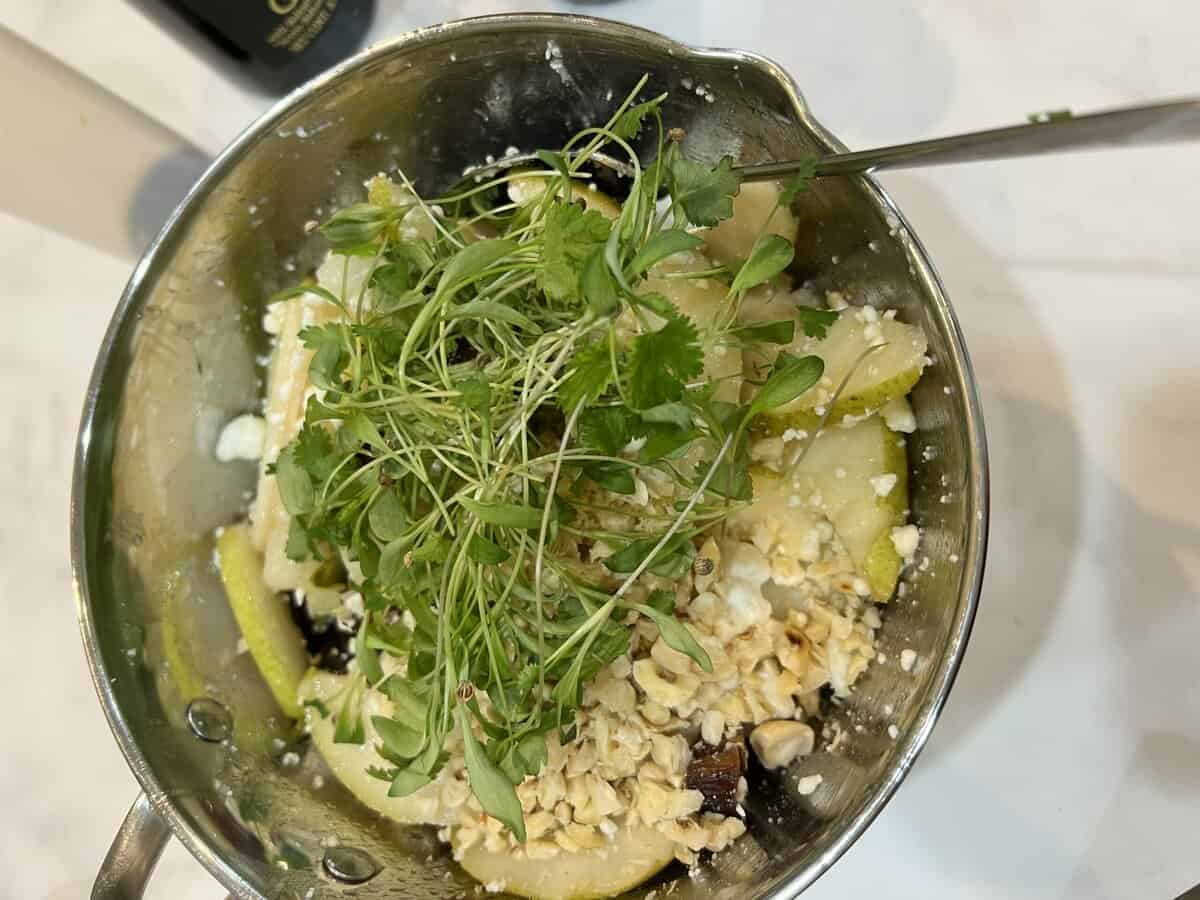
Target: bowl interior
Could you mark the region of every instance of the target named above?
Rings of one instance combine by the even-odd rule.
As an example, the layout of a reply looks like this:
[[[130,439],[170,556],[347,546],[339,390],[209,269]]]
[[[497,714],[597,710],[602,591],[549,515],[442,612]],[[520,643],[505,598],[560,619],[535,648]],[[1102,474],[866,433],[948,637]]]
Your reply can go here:
[[[357,895],[454,898],[474,888],[427,830],[393,826],[363,810],[335,783],[320,785],[318,765],[279,716],[239,640],[213,565],[213,529],[243,512],[256,467],[215,462],[212,449],[224,421],[257,407],[263,379],[261,322],[265,297],[299,279],[324,253],[321,238],[304,235],[304,222],[361,197],[362,180],[377,172],[402,170],[424,193],[449,185],[469,165],[509,148],[556,147],[579,127],[601,122],[643,74],[650,74],[647,96],[667,89],[666,122],[686,130],[685,151],[707,161],[727,154],[747,163],[829,149],[831,139],[809,118],[785,76],[764,60],[735,54],[697,52],[637,29],[573,17],[526,16],[467,22],[422,32],[374,50],[283,103],[230,147],[199,184],[134,274],[97,368],[83,429],[76,488],[75,551],[84,627],[105,709],[137,775],[193,852],[231,889],[249,896],[320,896],[340,890],[321,871],[328,844],[365,849],[383,868]],[[986,495],[982,436],[961,339],[924,254],[876,186],[860,179],[824,179],[796,201],[801,233],[794,274],[819,289],[839,289],[855,302],[893,306],[926,329],[934,362],[913,397],[921,430],[908,441],[913,515],[924,531],[921,566],[906,576],[906,595],[887,609],[880,643],[889,663],[873,667],[833,718],[847,736],[838,752],[820,751],[785,773],[762,777],[749,802],[749,832],[734,848],[682,880],[674,897],[790,896],[823,872],[877,813],[925,740],[951,680],[969,628],[981,566]],[[197,696],[217,699],[232,713],[232,737],[218,744],[199,740],[185,722],[185,708]],[[816,794],[799,796],[795,778],[816,772],[825,777]],[[895,664],[906,647],[919,655],[911,674]]]

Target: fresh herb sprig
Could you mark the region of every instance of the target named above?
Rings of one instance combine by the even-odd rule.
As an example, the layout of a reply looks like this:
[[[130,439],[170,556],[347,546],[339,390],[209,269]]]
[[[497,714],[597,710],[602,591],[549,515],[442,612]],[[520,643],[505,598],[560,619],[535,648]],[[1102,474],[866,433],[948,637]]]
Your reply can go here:
[[[751,418],[796,397],[821,377],[820,360],[783,356],[753,401],[743,406],[717,400],[704,372],[704,349],[718,341],[789,343],[795,327],[731,328],[744,292],[778,275],[791,260],[791,243],[765,234],[731,282],[727,307],[714,323],[693,323],[664,298],[639,287],[653,265],[702,243],[689,229],[729,218],[740,183],[727,158],[710,167],[685,158],[663,129],[661,95],[639,103],[644,77],[603,126],[584,129],[559,150],[538,153],[545,167],[475,180],[428,202],[375,180],[366,201],[341,210],[320,228],[344,261],[341,291],[306,284],[282,294],[315,293],[341,310],[338,321],[303,330],[314,387],[298,437],[281,452],[273,470],[292,525],[286,549],[290,558],[346,565],[345,583],[361,592],[366,612],[356,641],[357,675],[326,712],[337,717],[336,741],[362,742],[362,700],[367,689],[384,691],[394,705],[393,717],[373,719],[383,765],[371,769],[399,797],[430,783],[446,760],[445,744],[453,729],[460,731],[471,786],[482,807],[524,840],[524,824],[514,786],[544,765],[548,732],[569,741],[585,684],[631,644],[630,611],[653,618],[667,643],[709,668],[706,651],[674,616],[672,593],[639,587],[647,574],[670,582],[687,572],[697,537],[751,497],[745,434]],[[586,206],[588,165],[601,152],[619,158],[633,171],[627,198],[613,221]],[[675,506],[633,514],[626,498],[649,478],[669,485]],[[535,179],[545,188],[529,203],[508,202],[504,190],[517,178]],[[360,291],[350,292],[352,267],[368,267]],[[587,547],[611,547],[599,566],[587,558]],[[648,166],[630,143],[640,138]]]

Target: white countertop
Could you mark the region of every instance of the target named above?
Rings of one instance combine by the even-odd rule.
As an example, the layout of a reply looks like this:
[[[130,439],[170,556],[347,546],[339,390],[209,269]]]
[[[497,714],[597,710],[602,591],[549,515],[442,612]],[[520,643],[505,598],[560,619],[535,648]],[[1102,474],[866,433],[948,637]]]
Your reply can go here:
[[[862,840],[805,896],[818,900],[850,898],[1048,898],[1170,900],[1200,880],[1200,674],[1200,355],[1200,155],[1194,145],[898,174],[884,179],[929,249],[960,315],[979,377],[993,460],[993,533],[982,606],[961,676],[929,746],[900,792]],[[66,528],[70,461],[80,399],[100,336],[131,261],[72,240],[76,223],[0,211],[0,265],[11,324],[0,332],[5,464],[0,466],[0,583],[11,614],[0,663],[7,717],[0,733],[0,851],[7,897],[82,897],[136,788],[95,702],[79,645],[70,588]],[[1176,0],[936,3],[931,0],[854,0],[816,5],[767,0],[631,0],[605,3],[381,2],[377,38],[445,18],[519,8],[585,10],[657,28],[689,42],[754,49],[774,58],[795,75],[818,115],[852,147],[1020,120],[1029,112],[1068,106],[1079,109],[1196,92],[1200,5]],[[175,131],[206,153],[215,152],[266,106],[182,51],[126,3],[0,2],[0,21],[144,112],[123,135],[140,148]],[[223,893],[177,844],[160,864],[149,897],[218,898]],[[88,215],[124,222],[135,199],[118,178],[107,206],[97,200]],[[0,153],[0,169],[11,169],[29,135],[15,122]],[[71,180],[21,169],[53,201]],[[39,89],[33,74],[19,85],[0,78],[0,101]],[[15,206],[0,175],[0,210]]]

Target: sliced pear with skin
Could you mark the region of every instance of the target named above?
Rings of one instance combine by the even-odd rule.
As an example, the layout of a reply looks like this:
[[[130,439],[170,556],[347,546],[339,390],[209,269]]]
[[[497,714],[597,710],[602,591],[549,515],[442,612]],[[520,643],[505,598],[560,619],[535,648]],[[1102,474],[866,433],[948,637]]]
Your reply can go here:
[[[797,322],[796,337],[787,351],[797,356],[816,355],[824,361],[825,369],[822,381],[789,403],[775,409],[758,420],[757,426],[775,434],[790,428],[810,429],[816,426],[827,411],[831,425],[838,423],[848,416],[858,417],[871,413],[898,397],[904,397],[918,381],[924,368],[927,343],[923,331],[918,327],[880,316],[875,324],[884,345],[863,357],[872,346],[871,337],[874,331],[855,308],[842,311],[821,339],[806,337],[801,324]],[[830,411],[824,409],[848,374],[849,380]],[[765,377],[765,369],[755,377]]]
[[[508,183],[508,193],[511,200],[520,206],[530,206],[544,195],[549,180],[554,176],[550,173],[542,175],[528,169],[514,170],[514,177]],[[571,201],[582,200],[586,208],[599,213],[611,221],[620,215],[621,207],[617,202],[601,191],[591,189],[586,179],[572,180]],[[559,188],[558,197],[564,199],[568,198],[566,188]]]
[[[254,548],[246,524],[226,527],[217,539],[217,558],[221,576],[235,618],[254,661],[280,707],[289,717],[297,718],[301,711],[297,696],[297,688],[309,662],[303,635],[290,617],[286,600],[268,587],[262,579],[262,559]]]
[[[388,797],[389,783],[368,774],[368,767],[385,767],[389,764],[377,753],[376,746],[380,742],[371,720],[373,716],[392,717],[392,703],[379,691],[369,690],[363,700],[363,722],[365,739],[362,744],[338,743],[334,742],[335,724],[333,715],[326,718],[310,706],[303,709],[313,744],[335,777],[364,805],[390,819],[405,824],[450,824],[453,813],[440,803],[440,788],[444,775],[405,797]],[[335,713],[340,703],[339,694],[349,688],[351,678],[311,668],[301,681],[298,696],[301,703],[317,699]]]
[[[701,254],[689,250],[671,256],[654,266],[646,279],[638,288],[638,293],[659,293],[675,305],[680,312],[690,318],[701,332],[711,328],[714,318],[726,303],[727,287],[713,278],[687,278],[669,277],[674,273],[685,273],[702,271],[713,268],[711,262]],[[704,351],[704,372],[707,378],[718,382],[716,399],[737,403],[741,390],[743,365],[741,350],[736,346],[706,341]],[[653,327],[659,327],[664,323],[657,315],[647,313]]]
[[[783,488],[800,497],[804,504],[825,514],[859,570],[868,581],[872,595],[878,601],[887,601],[894,591],[902,563],[891,540],[891,529],[903,524],[908,503],[907,460],[902,438],[889,430],[878,415],[851,426],[827,428],[816,438],[803,458],[792,470],[791,482]],[[893,476],[895,481],[882,497],[875,485],[886,486]]]
[[[518,859],[508,853],[489,851],[478,845],[467,850],[461,861],[462,867],[483,885],[499,885],[503,892],[536,900],[595,900],[617,896],[643,883],[667,866],[674,859],[674,844],[660,832],[645,826],[619,828],[611,843],[599,850],[571,852],[564,851],[545,859]]]
[[[780,235],[794,244],[799,229],[796,219],[788,208],[781,208],[773,213],[782,188],[775,182],[747,182],[742,184],[739,193],[733,198],[733,216],[722,221],[716,227],[698,233],[706,242],[709,255],[721,264],[730,265],[742,262],[749,256],[755,242],[767,223],[766,233]]]
[[[761,469],[753,473],[755,502],[730,518],[729,526],[732,536],[748,540],[757,529],[766,528],[781,552],[807,563],[820,551],[812,530],[819,517],[827,517],[860,573],[868,580],[873,598],[885,602],[894,592],[901,561],[890,538],[892,528],[903,524],[908,501],[906,456],[902,438],[889,430],[877,415],[849,427],[828,427],[813,442],[805,456],[792,471],[790,479]],[[876,483],[885,488],[892,475],[896,479],[883,497],[876,489]]]

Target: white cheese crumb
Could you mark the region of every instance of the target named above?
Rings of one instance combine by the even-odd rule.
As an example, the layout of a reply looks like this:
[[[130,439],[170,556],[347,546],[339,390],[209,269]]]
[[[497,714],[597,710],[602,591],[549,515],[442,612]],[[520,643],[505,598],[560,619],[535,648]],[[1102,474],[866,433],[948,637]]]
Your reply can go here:
[[[843,467],[837,467],[834,472],[835,478],[840,479],[846,478],[847,472]]]
[[[887,729],[889,737],[893,740],[897,739],[899,735],[899,728],[894,724],[890,724]]]
[[[362,617],[364,614],[364,604],[362,594],[356,591],[349,591],[342,596],[342,604],[348,612],[356,616]]]
[[[488,893],[500,893],[506,890],[507,882],[503,880],[493,880],[485,884],[485,888]]]
[[[252,414],[244,414],[233,419],[224,427],[218,439],[215,451],[216,458],[221,462],[229,462],[235,460],[258,460],[262,455],[266,429],[266,424],[263,418]]]
[[[814,793],[823,781],[823,776],[819,774],[815,774],[803,777],[797,780],[797,791],[802,796],[808,796]]]
[[[879,497],[887,497],[891,492],[895,486],[898,480],[898,476],[892,473],[888,473],[868,478],[869,482],[874,490],[875,494]]]
[[[293,767],[299,765],[300,761],[300,757],[298,753],[292,751],[288,751],[282,755],[280,761],[282,766],[287,767]]]
[[[881,408],[880,413],[885,423],[890,430],[896,432],[911,433],[916,430],[917,425],[913,411],[906,398],[899,397],[890,401]]]
[[[919,544],[920,536],[918,528],[912,524],[893,528],[891,532],[891,539],[897,553],[903,558],[909,558],[913,556]]]
[[[807,439],[809,433],[805,430],[789,428],[782,433],[782,439],[785,443],[797,440],[802,440]]]
[[[843,294],[837,291],[828,291],[826,294],[826,303],[830,310],[839,311],[847,308],[848,304]]]
[[[323,788],[325,784],[325,780],[324,777],[318,774],[313,777],[312,782],[312,788],[319,790]]]
[[[906,648],[901,652],[900,661],[901,668],[906,672],[911,672],[916,662],[917,656],[916,652],[911,649]]]
[[[950,563],[955,564],[959,562],[960,558],[957,554],[950,554],[949,559],[948,557]]]

